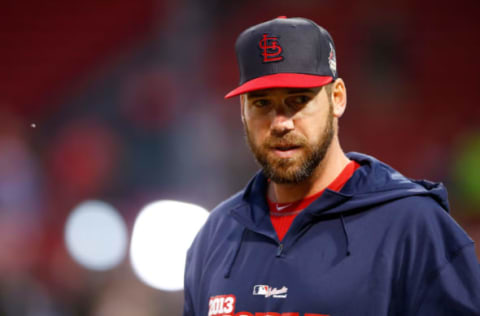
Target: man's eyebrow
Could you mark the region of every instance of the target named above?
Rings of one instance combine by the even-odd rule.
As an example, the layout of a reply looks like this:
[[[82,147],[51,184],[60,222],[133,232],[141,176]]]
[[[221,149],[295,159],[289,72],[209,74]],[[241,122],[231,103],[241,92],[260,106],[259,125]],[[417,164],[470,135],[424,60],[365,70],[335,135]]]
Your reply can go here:
[[[259,97],[263,97],[267,95],[267,93],[259,91],[250,91],[252,92],[248,92],[247,95],[248,97],[253,98]]]

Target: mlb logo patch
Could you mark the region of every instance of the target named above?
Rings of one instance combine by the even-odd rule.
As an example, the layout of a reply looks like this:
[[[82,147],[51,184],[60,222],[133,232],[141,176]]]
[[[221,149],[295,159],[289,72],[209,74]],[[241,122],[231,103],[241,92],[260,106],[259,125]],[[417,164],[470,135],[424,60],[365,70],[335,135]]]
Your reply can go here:
[[[267,295],[269,288],[269,286],[267,285],[255,285],[253,289],[253,295]]]
[[[258,295],[263,296],[266,298],[272,297],[275,298],[286,298],[287,296],[288,288],[284,285],[281,289],[274,288],[268,285],[255,285],[253,288],[253,295]]]

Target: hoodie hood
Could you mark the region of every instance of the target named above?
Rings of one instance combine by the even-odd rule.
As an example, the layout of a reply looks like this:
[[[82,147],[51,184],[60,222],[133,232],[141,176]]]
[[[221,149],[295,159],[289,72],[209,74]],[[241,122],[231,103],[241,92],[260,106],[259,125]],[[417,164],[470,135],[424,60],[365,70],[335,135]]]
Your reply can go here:
[[[436,183],[425,180],[414,180],[406,177],[388,165],[371,156],[354,152],[346,154],[348,158],[357,162],[360,166],[339,192],[326,189],[322,196],[307,207],[297,218],[291,228],[293,230],[301,230],[304,225],[318,217],[347,215],[351,212],[360,212],[368,210],[373,206],[383,204],[395,200],[411,196],[426,196],[432,199],[442,207],[448,213],[449,207],[446,188],[440,183]],[[273,238],[277,238],[269,218],[269,209],[265,197],[268,181],[260,170],[249,183],[244,191],[242,199],[244,203],[232,210],[232,214],[237,220],[248,228]]]

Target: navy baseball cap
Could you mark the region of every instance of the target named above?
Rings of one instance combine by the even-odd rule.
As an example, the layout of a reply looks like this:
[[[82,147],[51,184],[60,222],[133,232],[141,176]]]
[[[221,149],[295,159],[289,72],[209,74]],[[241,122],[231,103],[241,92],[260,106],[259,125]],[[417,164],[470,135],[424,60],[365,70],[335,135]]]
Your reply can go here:
[[[251,27],[242,32],[237,39],[235,47],[240,74],[240,85],[224,97],[229,98],[251,91],[272,88],[305,88],[320,87],[333,81],[338,77],[337,73],[335,49],[334,43],[329,33],[323,28],[312,21],[304,18],[293,18],[280,17]]]

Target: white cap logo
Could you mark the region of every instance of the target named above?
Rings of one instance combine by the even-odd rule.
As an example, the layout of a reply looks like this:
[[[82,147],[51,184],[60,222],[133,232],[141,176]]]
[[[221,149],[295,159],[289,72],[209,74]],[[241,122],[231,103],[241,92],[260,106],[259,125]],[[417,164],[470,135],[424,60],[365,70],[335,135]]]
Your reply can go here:
[[[333,75],[336,76],[337,72],[337,70],[336,55],[335,50],[332,44],[330,43],[329,42],[330,47],[330,51],[329,58],[328,62]]]

